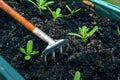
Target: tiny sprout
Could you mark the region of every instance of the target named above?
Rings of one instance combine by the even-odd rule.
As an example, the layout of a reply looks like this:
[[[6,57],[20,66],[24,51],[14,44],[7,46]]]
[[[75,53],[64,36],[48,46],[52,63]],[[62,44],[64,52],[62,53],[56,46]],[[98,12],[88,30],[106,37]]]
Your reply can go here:
[[[34,51],[32,50],[33,48],[33,42],[34,41],[30,40],[27,42],[26,51],[24,48],[20,47],[20,51],[24,54],[25,54],[24,60],[25,59],[26,60],[30,60],[31,59],[31,55],[34,55],[40,53],[38,51]]]
[[[117,26],[117,31],[119,37],[120,35],[120,31],[119,26]]]
[[[62,9],[58,8],[54,11],[52,11],[48,6],[48,8],[52,15],[53,16],[54,24],[56,24],[56,20],[60,17],[64,17],[62,16],[64,15],[60,14],[61,10]]]
[[[78,71],[76,71],[74,76],[74,80],[80,80],[81,76],[81,73]]]
[[[71,14],[72,15],[77,12],[81,10],[81,8],[80,8],[76,10],[72,10],[67,4],[66,7],[69,11]]]
[[[34,1],[31,0],[27,0],[37,7],[40,12],[40,15],[42,15],[42,10],[47,10],[48,5],[55,3],[53,2],[55,1],[51,1],[47,2],[46,0],[36,0],[36,4]]]
[[[75,33],[68,33],[68,35],[71,35],[76,36],[82,39],[83,42],[86,42],[87,41],[86,37],[87,38],[91,36],[98,30],[98,26],[95,26],[90,32],[89,30],[91,29],[86,26],[81,27],[83,28],[79,27],[79,34]]]

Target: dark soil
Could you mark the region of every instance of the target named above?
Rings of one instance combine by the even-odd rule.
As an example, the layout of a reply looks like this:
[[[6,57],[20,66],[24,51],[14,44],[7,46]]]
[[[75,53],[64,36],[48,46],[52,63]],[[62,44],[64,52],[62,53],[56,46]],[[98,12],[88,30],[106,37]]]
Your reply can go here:
[[[65,4],[70,4],[68,5],[75,9],[81,8],[81,10],[72,16],[67,16],[63,18],[59,18],[56,23],[56,25],[54,25],[52,17],[49,11],[43,11],[43,15],[41,16],[39,15],[39,11],[37,10],[35,6],[25,0],[23,0],[22,4],[20,3],[16,0],[3,0],[7,3],[37,27],[38,27],[54,39],[69,39],[70,43],[69,42],[69,46],[64,48],[63,57],[58,56],[60,55],[59,50],[56,50],[56,61],[53,61],[49,55],[49,57],[47,66],[44,66],[42,62],[41,55],[42,52],[47,45],[46,43],[34,35],[26,29],[16,21],[8,15],[4,11],[0,10],[0,54],[27,80],[73,80],[74,73],[77,71],[81,71],[81,79],[84,80],[120,80],[120,38],[117,34],[116,27],[120,25],[120,24],[113,21],[107,18],[103,18],[98,15],[93,11],[92,11],[90,7],[80,3],[68,3],[64,1],[58,0],[55,4],[50,6],[52,10],[55,10],[59,6],[62,10],[62,14],[66,15],[69,14],[68,10],[66,9]],[[85,25],[91,28],[97,25],[100,29],[91,37],[87,39],[89,40],[85,43],[80,40],[82,39],[72,36],[66,35],[70,32],[78,32],[78,27],[80,27],[84,26]],[[34,50],[38,50],[40,53],[31,57],[33,58],[29,61],[25,61],[24,59],[24,55],[20,52],[19,48],[21,47],[25,47],[28,40],[30,40],[31,38],[34,42]]]

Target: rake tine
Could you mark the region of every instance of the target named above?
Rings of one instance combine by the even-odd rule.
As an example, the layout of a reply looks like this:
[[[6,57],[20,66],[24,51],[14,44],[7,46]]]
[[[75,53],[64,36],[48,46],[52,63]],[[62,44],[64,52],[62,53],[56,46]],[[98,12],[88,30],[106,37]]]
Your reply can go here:
[[[52,54],[52,58],[55,62],[55,52],[53,52]]]
[[[44,64],[47,64],[47,54],[43,54],[42,57],[43,60],[42,60]]]
[[[60,47],[60,52],[61,56],[63,55],[62,52],[63,54],[63,49],[64,48]]]

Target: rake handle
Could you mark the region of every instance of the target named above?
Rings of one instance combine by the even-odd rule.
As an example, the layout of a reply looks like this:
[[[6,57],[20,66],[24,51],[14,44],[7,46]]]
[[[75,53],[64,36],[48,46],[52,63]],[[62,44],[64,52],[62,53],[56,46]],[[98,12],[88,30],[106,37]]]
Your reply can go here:
[[[21,15],[13,9],[6,3],[2,0],[0,0],[0,9],[2,9],[4,11],[17,21],[30,31],[32,32],[44,41],[48,43],[49,44],[55,43],[55,42],[52,38],[47,35],[42,31],[38,28],[36,27],[26,19]]]
[[[0,0],[0,8],[12,17],[21,24],[25,27],[30,31],[33,31],[34,27],[35,29],[34,25],[33,25],[22,16],[14,10],[7,4],[2,0]]]

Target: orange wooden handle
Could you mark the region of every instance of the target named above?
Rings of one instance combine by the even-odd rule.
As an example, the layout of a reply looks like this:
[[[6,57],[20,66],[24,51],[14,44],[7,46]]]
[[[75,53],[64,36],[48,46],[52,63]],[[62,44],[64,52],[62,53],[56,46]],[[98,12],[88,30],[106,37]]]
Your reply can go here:
[[[26,19],[24,17],[14,10],[7,4],[2,0],[0,0],[0,8],[12,17],[21,24],[25,27],[30,31],[33,31],[35,27],[35,26]]]

